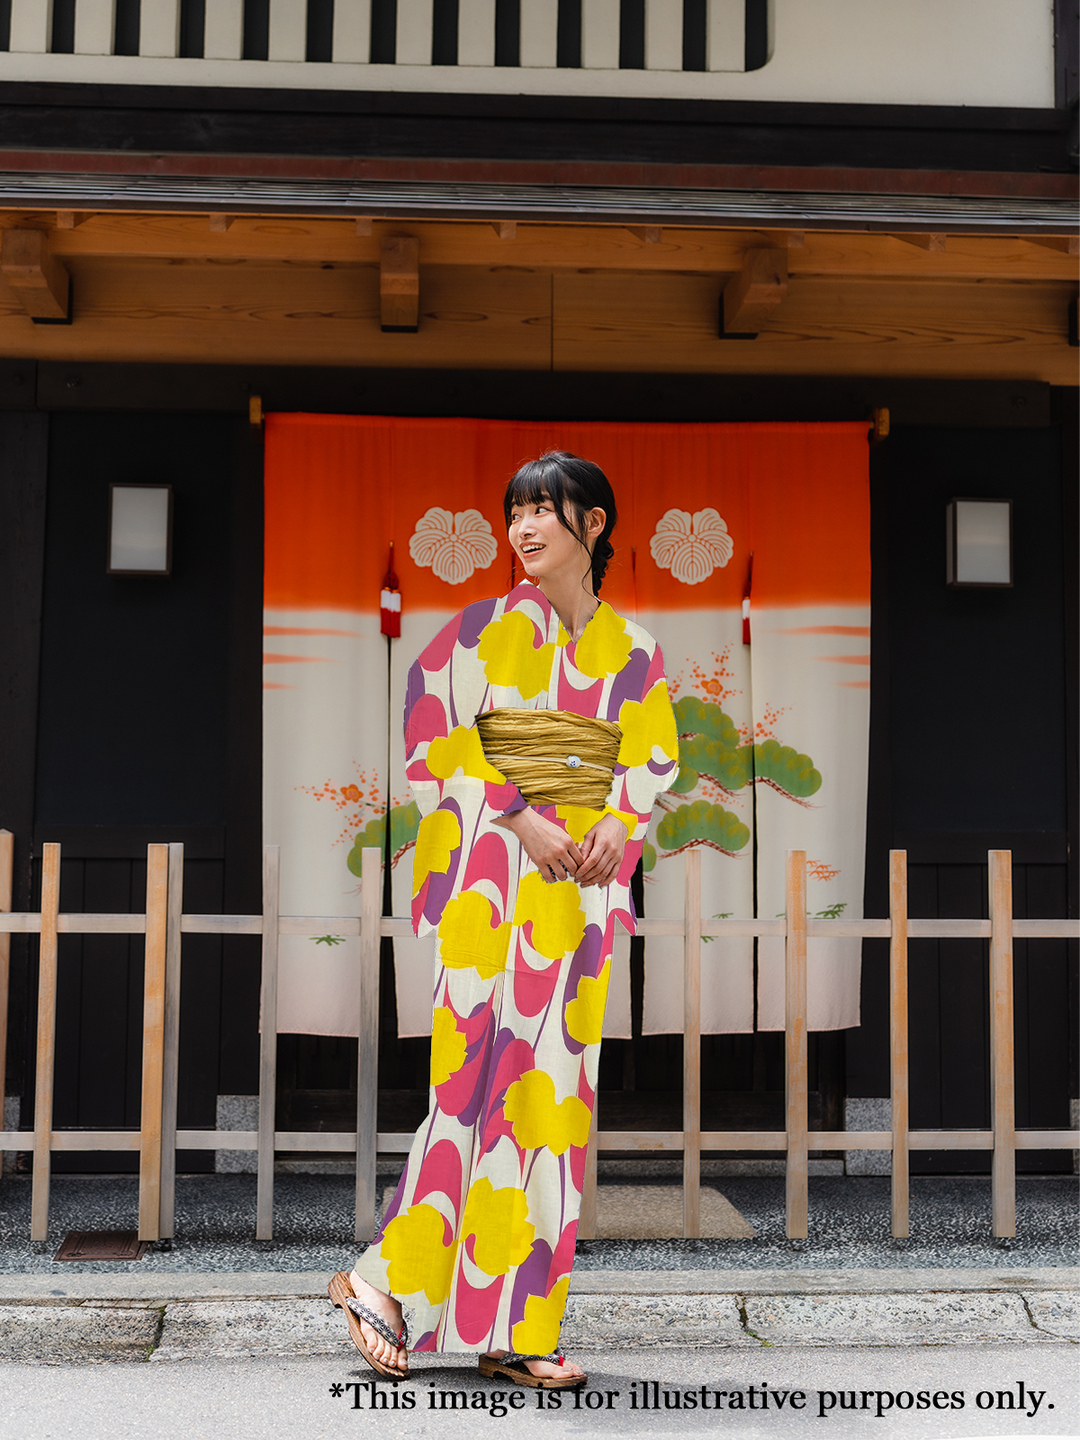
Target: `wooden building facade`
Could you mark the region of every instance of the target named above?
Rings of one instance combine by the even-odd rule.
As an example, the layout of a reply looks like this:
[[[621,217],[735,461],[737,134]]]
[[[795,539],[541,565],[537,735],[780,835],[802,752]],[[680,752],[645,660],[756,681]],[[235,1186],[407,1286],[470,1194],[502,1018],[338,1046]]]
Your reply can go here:
[[[864,420],[887,411],[890,431],[871,451],[873,610],[866,915],[885,914],[887,850],[908,849],[914,914],[985,915],[987,848],[1013,850],[1019,915],[1078,915],[1076,4],[1007,0],[868,0],[261,0],[11,0],[0,35],[0,821],[16,835],[15,909],[30,907],[42,843],[63,842],[65,909],[139,909],[147,841],[185,841],[189,906],[240,914],[260,908],[261,413],[276,411],[616,420]],[[101,1129],[138,1124],[141,958],[134,940],[101,935],[64,942],[55,1125]],[[983,1126],[989,1101],[984,942],[916,942],[912,950],[913,1125]],[[250,939],[191,936],[186,943],[180,1126],[213,1127],[218,1099],[257,1091],[258,948]],[[1077,1085],[1076,957],[1065,940],[1018,945],[1018,1124],[1062,1129]],[[865,941],[862,1027],[812,1037],[814,1127],[842,1129],[845,1102],[887,1095],[887,994],[878,941]],[[707,1037],[702,1055],[709,1129],[778,1124],[783,1059],[776,1034]],[[109,482],[170,482],[176,495],[175,567],[167,582],[105,574]],[[944,510],[957,493],[1013,501],[1014,587],[960,592],[945,587]],[[290,1036],[280,1040],[280,1100],[285,1128],[346,1127],[356,1043]],[[662,1127],[678,1082],[681,1037],[640,1037],[604,1046],[601,1108]],[[31,1124],[34,943],[13,938],[5,1129]],[[425,1043],[396,1040],[392,984],[385,983],[380,1088],[387,1129],[402,1129],[424,1101]],[[918,1156],[914,1169],[986,1168],[984,1154]],[[123,1157],[64,1152],[56,1169],[117,1169]],[[1048,1172],[1072,1163],[1066,1152],[1022,1152],[1021,1165]],[[190,1153],[180,1169],[213,1167],[210,1153]]]

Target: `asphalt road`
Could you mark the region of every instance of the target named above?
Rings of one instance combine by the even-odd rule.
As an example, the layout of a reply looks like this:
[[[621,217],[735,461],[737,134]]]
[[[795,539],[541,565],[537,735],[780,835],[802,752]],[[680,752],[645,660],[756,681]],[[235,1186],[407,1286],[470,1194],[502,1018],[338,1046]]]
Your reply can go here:
[[[0,1365],[0,1440],[312,1440],[357,1435],[455,1440],[500,1433],[515,1437],[688,1435],[706,1432],[743,1437],[866,1437],[875,1440],[936,1440],[940,1437],[1080,1436],[1080,1357],[1075,1343],[888,1348],[813,1346],[772,1350],[681,1349],[580,1354],[590,1371],[588,1389],[578,1400],[564,1392],[559,1408],[540,1407],[534,1391],[511,1403],[507,1389],[478,1378],[473,1358],[416,1357],[411,1380],[396,1387],[372,1386],[358,1364],[329,1357],[68,1365]]]

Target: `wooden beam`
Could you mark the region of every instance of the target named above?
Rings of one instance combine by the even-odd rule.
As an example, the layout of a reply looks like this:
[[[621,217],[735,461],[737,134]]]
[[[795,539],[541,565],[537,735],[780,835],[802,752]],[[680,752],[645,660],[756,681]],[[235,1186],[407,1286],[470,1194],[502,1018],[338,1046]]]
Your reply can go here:
[[[685,852],[684,899],[684,1013],[683,1036],[683,1237],[700,1238],[701,1084],[701,950],[702,902],[700,849],[690,849]]]
[[[384,333],[415,333],[419,327],[419,239],[412,236],[386,236],[382,238],[380,270],[380,304],[381,328]]]
[[[143,1040],[140,1139],[138,1239],[153,1242],[160,1239],[162,1120],[164,1057],[164,1024],[166,981],[166,951],[168,931],[168,885],[169,847],[164,844],[150,844],[147,855],[146,923],[144,966]]]
[[[946,235],[941,233],[920,233],[898,232],[894,238],[927,251],[941,253],[946,251]]]
[[[1080,235],[1065,235],[1061,236],[1031,236],[1025,237],[1029,244],[1048,249],[1071,256],[1080,255]]]
[[[517,222],[514,261],[524,266],[573,271],[580,269],[728,274],[738,269],[748,248],[786,247],[791,276],[979,280],[1077,280],[1077,257],[1017,236],[950,235],[948,252],[924,252],[892,234],[804,231],[802,247],[794,245],[795,231],[663,227],[663,244],[643,244],[626,226],[528,223]],[[97,211],[91,224],[52,233],[51,248],[57,256],[212,259],[218,256],[264,262],[379,263],[381,220],[290,216],[235,215],[227,236],[209,231],[205,214],[126,213]],[[418,221],[409,229],[422,240],[426,267],[505,265],[505,248],[492,221]],[[54,212],[8,211],[0,213],[0,226],[53,225]]]
[[[990,1054],[991,1123],[995,1134],[992,1162],[992,1230],[995,1238],[1015,1237],[1016,1231],[1014,999],[1013,991],[1012,878],[1012,856],[1010,850],[989,851],[989,905],[992,928],[990,951]]]
[[[257,1153],[256,1236],[257,1241],[270,1241],[273,1236],[273,1215],[277,1042],[280,889],[280,846],[268,845],[263,852],[262,962],[261,966],[259,1106]]]
[[[890,911],[892,934],[890,940],[890,1084],[892,1123],[892,1234],[894,1238],[907,1238],[909,1234],[909,1112],[908,891],[906,850],[891,850],[889,862]]]
[[[789,1239],[806,1239],[808,1235],[808,1112],[807,1032],[806,855],[805,850],[789,850],[786,855],[785,874],[785,910],[787,926],[785,945],[785,1102],[786,1124],[786,1232]]]
[[[0,270],[27,313],[36,320],[68,320],[70,300],[70,276],[62,263],[51,254],[47,235],[40,230],[20,229],[6,229],[0,243]]]
[[[728,282],[722,295],[722,334],[753,336],[775,315],[776,309],[787,294],[788,262],[786,249],[770,248],[747,250],[740,269]]]
[[[4,1127],[7,1039],[10,966],[10,933],[0,934],[0,1128]],[[0,913],[10,913],[12,904],[14,856],[14,834],[10,831],[0,828]]]
[[[355,1240],[370,1241],[375,1233],[376,1195],[378,1062],[381,919],[383,889],[382,854],[377,847],[363,847],[361,855],[361,925],[359,963],[360,992],[357,1018],[358,1032],[357,1073],[358,1081],[356,1147],[355,1207]]]

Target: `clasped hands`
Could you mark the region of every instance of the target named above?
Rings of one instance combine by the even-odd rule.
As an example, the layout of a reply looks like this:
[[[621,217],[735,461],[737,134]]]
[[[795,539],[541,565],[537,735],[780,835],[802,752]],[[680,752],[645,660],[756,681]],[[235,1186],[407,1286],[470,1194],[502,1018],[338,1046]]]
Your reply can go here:
[[[561,828],[530,807],[494,821],[496,825],[513,832],[547,884],[571,878],[581,886],[607,886],[616,878],[621,865],[627,838],[626,825],[614,815],[605,815],[588,831],[579,847]]]

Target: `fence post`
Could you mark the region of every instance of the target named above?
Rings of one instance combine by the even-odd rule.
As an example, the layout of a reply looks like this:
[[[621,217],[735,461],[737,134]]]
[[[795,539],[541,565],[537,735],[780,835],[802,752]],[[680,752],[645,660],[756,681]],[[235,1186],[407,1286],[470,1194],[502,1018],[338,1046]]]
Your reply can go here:
[[[576,1235],[580,1239],[589,1239],[596,1238],[597,1215],[597,1166],[598,1090],[597,1090],[588,1137],[582,1196]]]
[[[995,1237],[1013,1237],[1016,1232],[1015,1195],[1015,1136],[1012,896],[1011,850],[989,851],[988,859],[991,930],[990,959],[991,1020],[991,1097],[994,1146],[992,1162],[992,1199],[993,1233]]]
[[[151,843],[147,850],[147,879],[145,918],[142,1084],[140,1130],[139,1201],[138,1237],[140,1241],[156,1241],[159,1237],[160,1220],[164,1022],[168,884],[168,845]]]
[[[57,918],[59,906],[60,866],[60,845],[50,842],[43,845],[38,989],[31,1228],[31,1243],[44,1244],[48,1235],[54,1069],[57,972]]]
[[[786,1231],[788,1238],[801,1239],[808,1236],[808,1095],[807,1052],[806,851],[789,850],[786,859],[785,1026],[786,1075],[785,1082],[787,1147],[786,1166]]]
[[[373,846],[362,850],[360,953],[360,995],[358,1025],[358,1083],[356,1149],[356,1199],[355,1238],[359,1241],[372,1239],[375,1231],[378,1072],[379,977],[381,948],[382,888],[382,852]]]
[[[163,1037],[161,1187],[159,1239],[172,1239],[174,1235],[179,1032],[181,977],[181,927],[183,903],[184,847],[179,842],[168,845],[168,892],[165,961],[165,992]]]
[[[684,957],[683,1091],[684,1221],[684,1238],[700,1237],[701,1070],[700,1024],[702,903],[701,898],[701,859],[699,850],[691,849],[685,853],[684,921],[685,926]]]
[[[263,877],[262,955],[260,1022],[260,1074],[257,1163],[257,1209],[256,1240],[269,1241],[273,1234],[274,1148],[276,1115],[277,1010],[280,888],[280,846],[264,846]]]
[[[908,903],[906,851],[892,850],[889,871],[891,932],[890,945],[890,1049],[892,1138],[892,1236],[906,1239],[909,1235],[909,1055],[908,1032]]]
[[[6,1094],[6,1051],[10,974],[10,934],[6,932],[0,934],[0,1130],[5,1128],[4,1118]],[[7,913],[11,911],[13,888],[14,834],[6,829],[0,829],[0,913]]]

